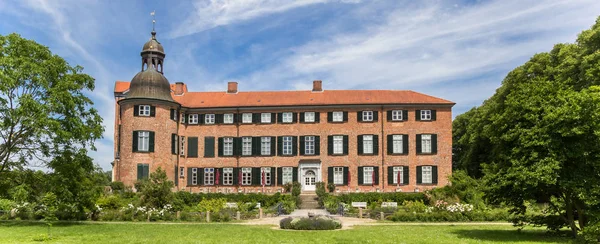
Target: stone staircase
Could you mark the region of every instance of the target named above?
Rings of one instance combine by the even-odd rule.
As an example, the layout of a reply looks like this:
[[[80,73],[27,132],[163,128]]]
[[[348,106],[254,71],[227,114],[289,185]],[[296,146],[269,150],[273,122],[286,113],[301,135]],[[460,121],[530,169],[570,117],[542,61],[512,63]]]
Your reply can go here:
[[[316,193],[302,193],[300,196],[302,202],[300,206],[299,205],[299,209],[317,209],[320,207],[319,206]]]

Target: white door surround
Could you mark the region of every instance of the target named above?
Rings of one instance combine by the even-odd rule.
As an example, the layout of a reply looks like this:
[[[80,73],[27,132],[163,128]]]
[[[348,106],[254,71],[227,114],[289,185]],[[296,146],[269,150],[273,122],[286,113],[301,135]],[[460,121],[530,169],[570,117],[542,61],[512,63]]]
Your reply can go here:
[[[321,162],[311,162],[309,163],[300,163],[299,167],[300,181],[302,185],[302,191],[316,191],[316,182],[321,181]]]

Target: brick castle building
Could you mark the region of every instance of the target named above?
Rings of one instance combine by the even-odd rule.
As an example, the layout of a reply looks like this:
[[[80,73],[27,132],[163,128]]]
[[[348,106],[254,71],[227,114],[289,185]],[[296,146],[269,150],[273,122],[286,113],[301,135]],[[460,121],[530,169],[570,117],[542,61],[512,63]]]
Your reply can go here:
[[[189,92],[185,83],[170,84],[163,74],[164,51],[153,30],[151,39],[142,47],[142,69],[130,82],[116,81],[114,93],[116,102],[113,179],[131,185],[161,167],[176,184],[176,189],[194,192],[276,192],[281,190],[283,184],[294,181],[300,182],[304,191],[314,191],[316,181],[335,183],[339,192],[403,191],[412,192],[446,185],[451,174],[452,140],[452,109],[454,102],[407,90],[324,90],[321,81],[314,81],[311,91],[263,91],[249,92],[239,91],[237,82],[229,82],[226,91],[206,92]]]

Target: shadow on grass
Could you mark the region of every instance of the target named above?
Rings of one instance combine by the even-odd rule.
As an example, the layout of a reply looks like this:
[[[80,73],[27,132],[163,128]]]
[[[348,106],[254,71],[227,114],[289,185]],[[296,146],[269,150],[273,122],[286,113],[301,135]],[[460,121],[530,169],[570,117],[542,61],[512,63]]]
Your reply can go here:
[[[455,230],[452,232],[462,239],[472,239],[476,240],[503,243],[512,242],[510,243],[527,242],[544,242],[553,243],[560,242],[562,243],[570,241],[571,239],[563,235],[557,234],[551,234],[541,230],[524,230],[520,231],[516,230]]]
[[[1,221],[0,222],[0,227],[16,227],[35,226],[46,227],[47,223],[43,221],[20,220],[3,220]],[[85,223],[73,221],[57,221],[59,222],[54,222],[52,223],[52,227],[66,227],[80,225],[86,224]]]

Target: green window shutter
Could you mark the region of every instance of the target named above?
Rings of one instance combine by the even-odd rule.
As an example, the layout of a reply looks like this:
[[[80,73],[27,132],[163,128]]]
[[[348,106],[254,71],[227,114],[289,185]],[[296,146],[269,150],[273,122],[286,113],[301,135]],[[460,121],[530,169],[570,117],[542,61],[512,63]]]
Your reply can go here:
[[[421,110],[415,110],[415,120],[417,121],[421,121]]]
[[[259,113],[252,113],[252,122],[256,124],[260,123],[261,121],[261,114]]]
[[[233,185],[236,186],[234,185],[239,185],[239,180],[240,182],[239,175],[239,168],[233,168]]]
[[[358,122],[362,122],[363,121],[362,116],[362,112],[364,111],[358,111],[357,114],[357,120]]]
[[[386,110],[387,116],[387,121],[392,121],[392,110],[388,110],[387,112]]]
[[[178,186],[179,181],[178,176],[178,170],[179,170],[175,164],[174,169],[174,180],[175,186]]]
[[[363,171],[363,167],[358,167],[358,185],[363,185],[364,180],[363,177],[364,179]]]
[[[132,144],[132,152],[138,152],[138,131],[133,131]]]
[[[150,106],[150,115],[151,117],[155,117],[155,112],[156,114],[155,107],[156,106]]]
[[[379,167],[375,166],[377,167],[373,167],[374,183],[374,185],[379,185]]]
[[[187,124],[186,123],[188,119],[188,115],[189,114],[185,113],[181,116],[183,116],[182,121],[183,124]]]
[[[431,144],[432,154],[436,154],[437,152],[437,134],[432,134],[431,137]]]
[[[261,173],[261,168],[259,167],[256,167],[252,168],[252,185],[261,185],[262,176]]]
[[[373,113],[373,122],[379,121],[378,120],[379,111],[374,110]]]
[[[320,136],[315,136],[315,155],[320,155]]]
[[[388,166],[387,169],[388,175],[387,180],[388,178],[388,185],[392,185],[394,184],[393,180],[394,174],[393,170],[393,166]]]
[[[363,141],[363,135],[358,135],[357,138],[357,153],[358,155],[362,155],[364,154]]]
[[[348,113],[349,112],[345,111],[343,113],[343,121],[346,122],[348,121]]]
[[[373,155],[378,155],[379,153],[379,142],[378,135],[373,135]]]
[[[432,121],[436,121],[436,110],[431,110],[431,119]]]
[[[438,167],[436,166],[432,166],[432,184],[438,184]]]
[[[387,135],[387,154],[389,155],[393,154],[393,135]]]
[[[241,137],[238,137],[234,138],[234,155],[237,156],[241,156],[242,154],[242,139]]]
[[[297,123],[298,121],[298,113],[294,112],[293,114],[292,112],[292,123]]]
[[[271,116],[269,124],[270,123],[274,123],[276,122],[277,114],[275,113],[271,113]]]
[[[422,152],[422,147],[421,134],[417,134],[416,137],[416,152],[417,154],[421,154]]]
[[[271,152],[270,156],[275,156],[276,154],[276,143],[275,143],[277,138],[274,136],[272,136],[271,139],[271,144],[270,142],[271,148]]]
[[[144,173],[143,177],[144,179],[148,179],[149,177],[149,164],[143,164],[144,169]]]
[[[402,110],[402,121],[408,121],[409,117],[408,116],[408,110]]]
[[[202,168],[197,168],[198,176],[198,182],[197,180],[198,185],[204,185],[204,169]]]
[[[300,155],[305,155],[305,136],[300,136]]]
[[[175,155],[176,154],[178,153],[176,151],[177,147],[177,142],[176,144],[177,138],[176,140],[177,136],[176,134],[172,134],[171,141],[171,153]]]
[[[144,168],[142,164],[137,164],[137,180],[139,180],[143,179],[143,172]]]
[[[333,167],[328,167],[328,183],[334,183],[334,178],[333,180],[334,176]]]
[[[155,138],[155,133],[152,131],[150,131],[149,134],[149,152],[154,152]]]
[[[343,138],[343,153],[344,155],[348,155],[348,150],[349,146],[348,139],[348,135],[344,135]]]
[[[186,156],[191,157],[198,157],[198,137],[188,137],[188,149],[187,151],[188,155]]]
[[[283,182],[282,178],[283,180],[282,175],[282,167],[277,167],[276,171],[277,173],[277,184],[279,185],[283,185],[282,182]]]
[[[292,155],[297,156],[298,154],[298,138],[297,136],[293,136],[292,139]]]
[[[333,155],[333,136],[328,136],[328,155]]]
[[[204,157],[213,157],[215,156],[214,152],[215,142],[215,138],[213,137],[205,137],[204,140]]]
[[[175,109],[170,109],[170,119],[173,120],[174,119]]]
[[[343,167],[343,183],[344,185],[348,185],[349,171],[349,167]]]
[[[135,117],[139,116],[139,105],[134,105],[134,115]]]
[[[283,123],[282,117],[283,119],[283,113],[277,113],[277,123]]]
[[[409,167],[407,166],[403,166],[403,180],[402,184],[407,185],[409,184]]]
[[[293,174],[293,180],[294,182],[298,182],[298,167],[293,167],[293,172],[292,170]]]
[[[283,154],[283,136],[278,136],[277,139],[277,154],[278,156],[282,156]],[[271,144],[275,143],[273,142],[275,141],[271,141]]]
[[[255,156],[259,156],[260,154],[261,138],[259,137],[252,137],[252,155]]]
[[[187,182],[187,186],[191,186],[192,184],[192,168],[189,168],[188,166],[187,171],[187,176],[186,174]]]
[[[315,123],[320,123],[320,112],[315,112],[315,117],[314,119]]]
[[[327,112],[327,122],[331,123],[332,121],[333,123],[333,112]]]
[[[300,118],[300,122],[303,123],[305,122],[305,114],[306,113],[303,112],[299,113]]]
[[[219,157],[223,157],[223,153],[224,139],[223,137],[219,137],[218,140],[218,155]]]
[[[422,166],[418,166],[416,168],[417,170],[416,174],[417,180],[417,184],[422,184]]]
[[[408,155],[409,153],[409,144],[410,144],[409,140],[409,136],[406,134],[407,135],[402,135],[403,143],[403,154],[404,154]]]

